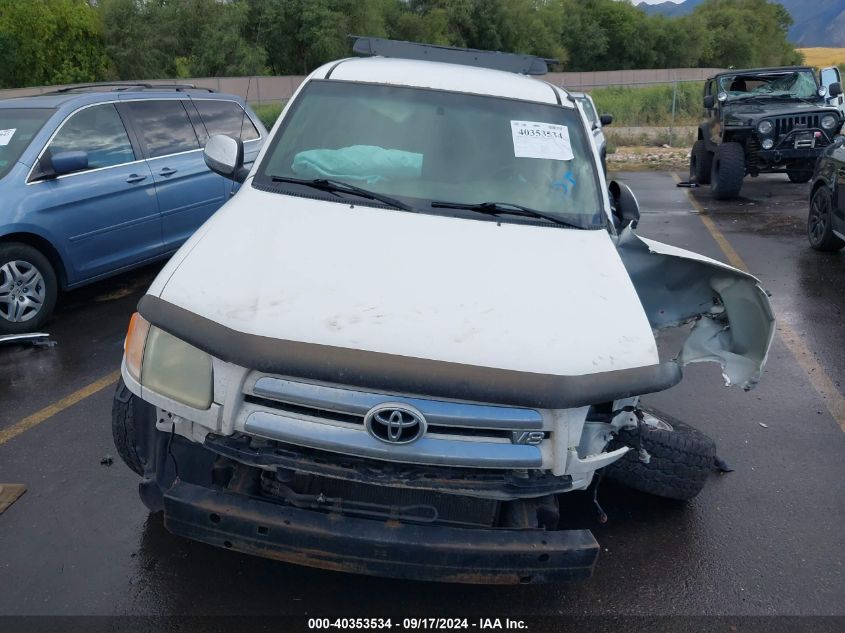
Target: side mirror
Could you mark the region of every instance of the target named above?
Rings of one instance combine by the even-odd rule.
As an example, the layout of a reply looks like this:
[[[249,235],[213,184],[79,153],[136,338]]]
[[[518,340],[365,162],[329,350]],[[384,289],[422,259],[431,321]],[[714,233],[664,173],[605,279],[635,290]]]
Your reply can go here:
[[[713,109],[715,105],[715,100],[713,96],[714,95],[707,95],[704,97],[703,104],[705,109]]]
[[[611,209],[615,225],[617,229],[622,229],[630,225],[632,229],[637,227],[640,216],[640,210],[638,202],[634,194],[628,186],[617,181],[612,181],[609,185],[609,189],[611,200]]]
[[[612,124],[613,120],[613,116],[609,114],[602,114],[604,115],[600,115],[600,121],[602,126],[609,126]]]
[[[829,85],[828,92],[828,96],[832,98],[837,97],[843,94],[843,90],[841,82],[835,82]]]
[[[84,151],[66,151],[51,155],[50,160],[53,174],[60,175],[84,170],[88,168],[88,154]]]
[[[242,141],[223,135],[214,135],[209,138],[204,148],[203,155],[206,165],[214,172],[226,178],[242,183],[249,171],[243,168],[244,158],[244,149]]]

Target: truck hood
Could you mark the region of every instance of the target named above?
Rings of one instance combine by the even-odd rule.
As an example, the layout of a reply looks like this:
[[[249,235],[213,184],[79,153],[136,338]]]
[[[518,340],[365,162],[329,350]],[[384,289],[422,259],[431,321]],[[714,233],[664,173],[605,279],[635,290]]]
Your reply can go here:
[[[581,375],[655,365],[658,357],[652,328],[611,236],[604,230],[576,230],[422,214],[306,199],[265,192],[246,186],[193,237],[163,270],[148,294],[236,332],[266,338],[483,367],[551,375]]]

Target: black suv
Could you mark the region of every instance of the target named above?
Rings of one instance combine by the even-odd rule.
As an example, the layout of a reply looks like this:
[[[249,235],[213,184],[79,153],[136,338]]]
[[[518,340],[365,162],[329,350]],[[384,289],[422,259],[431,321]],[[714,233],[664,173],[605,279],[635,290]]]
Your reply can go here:
[[[715,199],[728,199],[738,195],[745,175],[755,177],[761,173],[786,173],[791,181],[801,183],[810,181],[816,159],[842,128],[843,118],[839,110],[827,102],[842,95],[842,86],[839,80],[824,86],[811,67],[781,67],[746,70],[728,70],[707,80],[704,91],[706,118],[699,126],[698,135],[690,156],[690,177],[699,184],[710,184]]]

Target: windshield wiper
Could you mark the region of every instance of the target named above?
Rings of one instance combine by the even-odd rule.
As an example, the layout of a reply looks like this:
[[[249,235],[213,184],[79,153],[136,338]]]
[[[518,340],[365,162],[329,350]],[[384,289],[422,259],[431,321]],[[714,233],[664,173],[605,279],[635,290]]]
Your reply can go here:
[[[486,202],[473,204],[444,201],[431,201],[431,207],[436,208],[448,208],[474,211],[491,215],[510,215],[540,219],[543,219],[553,223],[571,228],[582,229],[585,228],[578,225],[567,221],[552,214],[545,213],[537,210],[512,203],[504,202]]]
[[[312,179],[302,179],[293,177],[279,176],[271,176],[272,182],[281,182],[298,184],[333,193],[341,192],[357,195],[364,198],[381,202],[390,206],[407,211],[415,211],[415,209],[409,205],[394,198],[352,185],[345,182],[322,178]]]

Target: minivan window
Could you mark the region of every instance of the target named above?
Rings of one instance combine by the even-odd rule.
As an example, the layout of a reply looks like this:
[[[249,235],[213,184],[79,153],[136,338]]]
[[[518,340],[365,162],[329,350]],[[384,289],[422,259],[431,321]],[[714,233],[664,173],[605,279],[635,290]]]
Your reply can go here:
[[[148,158],[153,158],[170,154],[199,149],[200,145],[196,133],[185,109],[180,100],[173,99],[169,100],[155,100],[135,101],[128,104],[143,140],[146,147]]]
[[[0,108],[0,178],[4,177],[15,163],[47,120],[55,113],[55,109],[49,108]]]
[[[69,117],[50,143],[49,148],[50,155],[68,151],[85,151],[88,156],[88,169],[107,167],[134,161],[135,157],[128,135],[122,121],[113,104],[104,104],[85,108],[76,112]]]
[[[257,139],[260,135],[243,108],[237,102],[216,100],[203,100],[195,99],[193,102],[202,118],[204,124],[209,135],[223,134],[237,139],[240,135],[242,142]]]
[[[579,112],[572,107],[432,89],[313,79],[303,90],[268,148],[253,185],[289,195],[315,196],[314,190],[289,180],[331,179],[391,197],[421,211],[454,215],[454,209],[443,209],[442,202],[469,204],[492,202],[514,204],[540,211],[585,228],[604,227],[602,199],[591,145]],[[497,220],[518,222],[511,216],[501,215]],[[327,200],[347,201],[343,197],[328,195]]]

